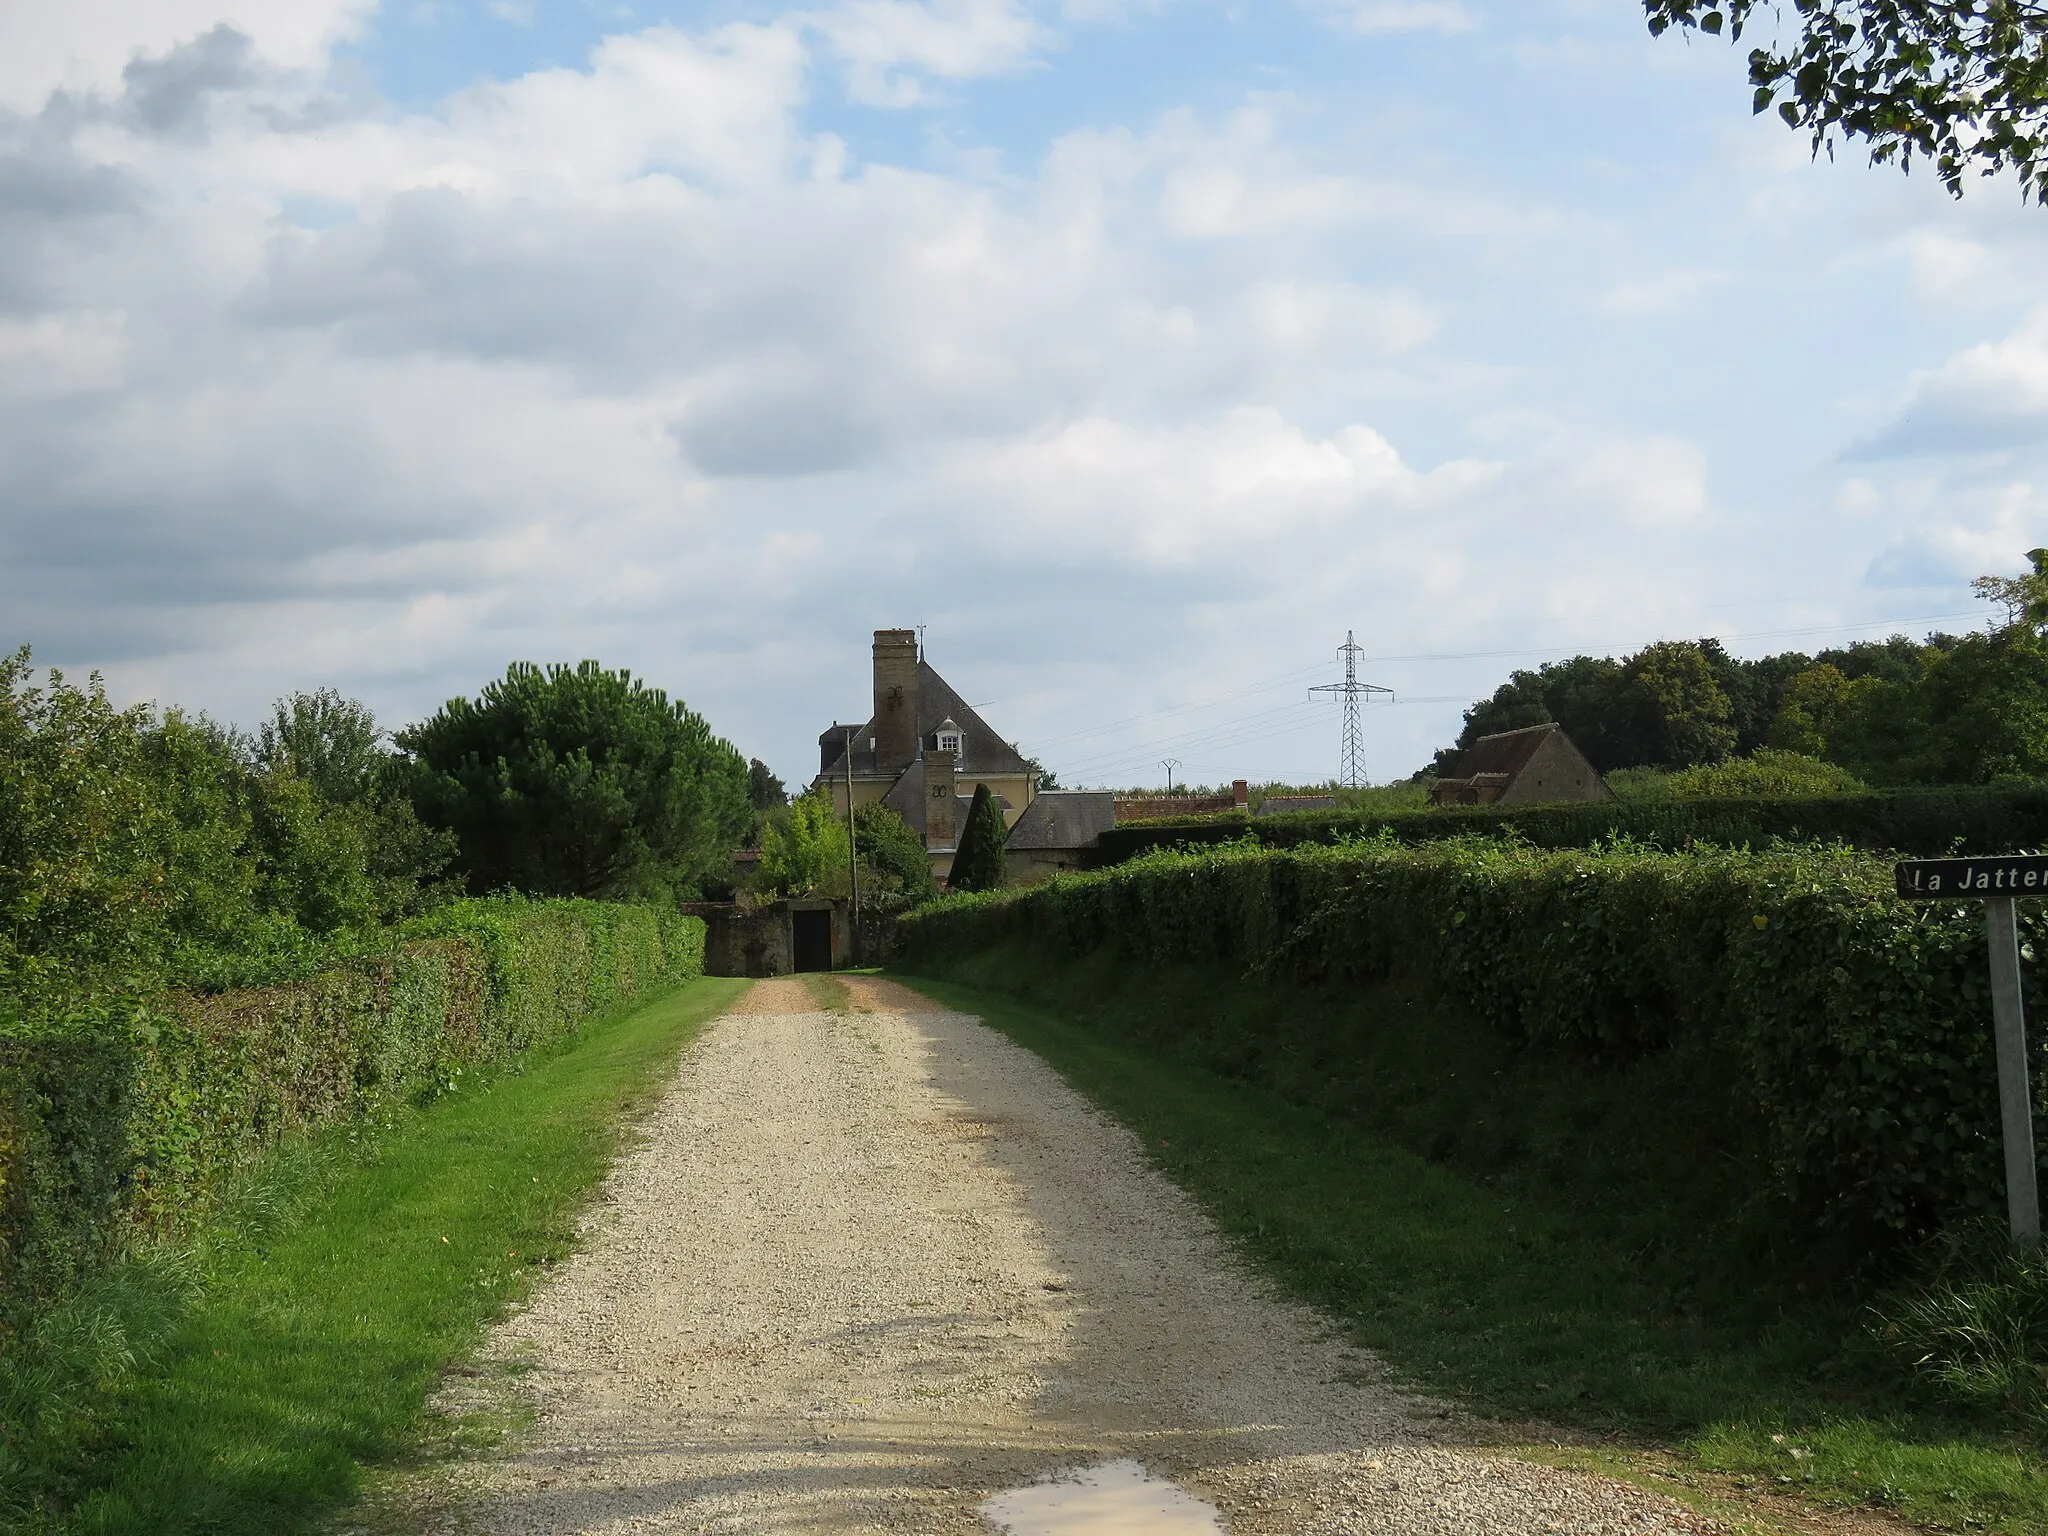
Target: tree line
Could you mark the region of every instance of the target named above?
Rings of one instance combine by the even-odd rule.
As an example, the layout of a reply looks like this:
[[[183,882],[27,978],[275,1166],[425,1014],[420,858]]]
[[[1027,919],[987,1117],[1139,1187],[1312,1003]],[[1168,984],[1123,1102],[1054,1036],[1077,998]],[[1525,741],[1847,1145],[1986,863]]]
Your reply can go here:
[[[292,693],[251,733],[178,709],[114,708],[97,675],[81,687],[57,672],[38,673],[26,648],[0,660],[0,996],[60,1010],[67,989],[122,984],[234,985],[279,977],[324,961],[348,936],[380,932],[460,895],[498,892],[669,901],[730,880],[730,851],[756,834],[765,773],[680,701],[597,662],[543,668],[518,662],[473,698],[454,698],[427,719],[387,734],[366,705],[329,690]]]
[[[1975,589],[2003,611],[1987,632],[1859,642],[1814,653],[1787,652],[1755,659],[1732,658],[1718,640],[1660,641],[1622,659],[1581,655],[1514,674],[1468,711],[1458,743],[1439,752],[1423,774],[1442,775],[1481,736],[1555,721],[1601,772],[1635,768],[1690,770],[1764,754],[1784,754],[1828,764],[1869,785],[1978,784],[2048,776],[2048,550],[2035,550],[2022,577],[1979,577]]]

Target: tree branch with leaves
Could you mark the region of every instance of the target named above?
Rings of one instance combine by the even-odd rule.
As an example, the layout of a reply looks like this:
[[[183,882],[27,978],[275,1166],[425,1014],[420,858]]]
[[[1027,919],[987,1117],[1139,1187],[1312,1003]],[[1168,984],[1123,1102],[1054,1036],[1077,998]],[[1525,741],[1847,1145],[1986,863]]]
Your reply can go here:
[[[2017,172],[2024,197],[2048,199],[2048,0],[1794,0],[1788,5],[1752,0],[1644,0],[1650,31],[1658,36],[1674,28],[1739,39],[1765,21],[1780,23],[1772,45],[1751,48],[1748,65],[1755,113],[1774,109],[1788,125],[1809,132],[1815,154],[1832,153],[1838,139],[1867,141],[1872,162],[1909,169],[1916,158],[1928,163],[1951,193],[1960,196],[1966,173]]]

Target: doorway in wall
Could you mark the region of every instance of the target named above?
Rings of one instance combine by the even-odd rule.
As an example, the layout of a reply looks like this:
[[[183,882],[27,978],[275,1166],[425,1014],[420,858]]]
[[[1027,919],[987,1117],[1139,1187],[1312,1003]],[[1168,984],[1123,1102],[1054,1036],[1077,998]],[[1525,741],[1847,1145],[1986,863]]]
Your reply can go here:
[[[794,970],[798,972],[824,972],[831,970],[831,925],[832,913],[828,910],[796,910],[791,913]]]

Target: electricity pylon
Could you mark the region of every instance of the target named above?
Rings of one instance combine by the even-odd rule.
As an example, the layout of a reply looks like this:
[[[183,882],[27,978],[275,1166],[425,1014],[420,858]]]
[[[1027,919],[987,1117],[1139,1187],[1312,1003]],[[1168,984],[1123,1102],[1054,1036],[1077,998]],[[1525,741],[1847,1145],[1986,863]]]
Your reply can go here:
[[[1347,631],[1346,643],[1338,649],[1345,663],[1345,678],[1342,683],[1314,686],[1310,692],[1330,692],[1342,697],[1344,708],[1343,738],[1340,781],[1347,788],[1364,788],[1365,776],[1361,716],[1361,698],[1371,694],[1385,694],[1392,698],[1392,689],[1358,680],[1357,663],[1364,649],[1356,645],[1353,632]]]

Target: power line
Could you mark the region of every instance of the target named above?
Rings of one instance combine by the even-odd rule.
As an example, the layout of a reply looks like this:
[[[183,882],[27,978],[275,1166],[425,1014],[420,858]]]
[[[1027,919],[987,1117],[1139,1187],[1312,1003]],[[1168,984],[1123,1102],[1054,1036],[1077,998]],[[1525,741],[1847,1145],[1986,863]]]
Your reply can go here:
[[[1320,665],[1297,669],[1249,684],[1209,698],[1160,708],[1137,715],[1107,722],[1085,729],[1039,740],[1035,745],[1042,748],[1090,738],[1126,726],[1168,715],[1181,714],[1243,699],[1321,670]]]
[[[1981,609],[1962,612],[1859,621],[1853,623],[1750,632],[1706,637],[1728,642],[1775,638],[1791,638],[1897,625],[1927,623],[1980,616]],[[1583,644],[1576,647],[1562,646],[1548,648],[1417,654],[1379,657],[1381,662],[1434,662],[1485,659],[1499,659],[1586,654],[1593,650],[1614,650],[1620,647],[1590,647]]]
[[[1210,753],[1304,729],[1322,719],[1320,711],[1304,716],[1306,701],[1297,701],[1216,723],[1172,732],[1165,737],[1126,743],[1059,764],[1060,772],[1073,778],[1103,778],[1123,769],[1158,763],[1159,750],[1199,747]],[[1248,698],[1320,669],[1320,666],[1297,669],[1206,698],[1161,708],[1040,742],[1039,747],[1084,741],[1123,726],[1185,714]],[[1724,641],[1796,637],[1976,617],[1978,610],[1964,612],[1895,617],[1832,625],[1799,627],[1719,636]],[[1570,656],[1599,648],[1582,645],[1577,647],[1419,654],[1377,658],[1381,661],[1428,662]],[[1387,695],[1386,705],[1471,704],[1472,695]],[[1327,685],[1329,691],[1342,692],[1342,685]]]
[[[1310,688],[1311,693],[1330,693],[1340,696],[1343,702],[1343,736],[1340,777],[1345,788],[1361,788],[1364,775],[1360,702],[1362,697],[1371,694],[1385,694],[1392,698],[1392,690],[1375,684],[1360,682],[1357,676],[1357,661],[1364,651],[1356,645],[1354,632],[1347,630],[1347,641],[1338,650],[1344,661],[1345,677],[1343,683],[1319,685]]]

